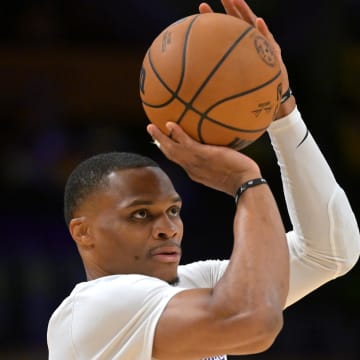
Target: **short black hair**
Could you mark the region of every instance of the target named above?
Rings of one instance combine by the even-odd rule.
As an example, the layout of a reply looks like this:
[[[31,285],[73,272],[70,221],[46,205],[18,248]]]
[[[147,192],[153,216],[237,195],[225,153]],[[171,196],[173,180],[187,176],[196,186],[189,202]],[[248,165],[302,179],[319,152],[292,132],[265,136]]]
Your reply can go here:
[[[115,171],[126,169],[148,167],[160,167],[157,162],[150,158],[136,153],[124,152],[109,152],[95,155],[83,161],[72,171],[67,180],[64,192],[64,216],[66,224],[69,225],[75,210],[83,201],[88,196],[106,184],[106,176]]]

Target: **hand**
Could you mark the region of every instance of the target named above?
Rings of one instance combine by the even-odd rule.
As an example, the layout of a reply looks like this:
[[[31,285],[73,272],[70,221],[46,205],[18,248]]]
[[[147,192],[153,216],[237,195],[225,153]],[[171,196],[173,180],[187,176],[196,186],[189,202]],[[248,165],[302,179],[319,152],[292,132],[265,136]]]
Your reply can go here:
[[[211,188],[224,192],[232,196],[234,196],[240,185],[249,180],[261,176],[258,165],[250,158],[234,150],[227,147],[202,144],[194,140],[184,132],[180,126],[173,122],[168,122],[166,125],[169,131],[170,135],[165,135],[155,124],[148,124],[147,130],[166,157],[179,165],[185,170],[191,179]]]
[[[281,48],[274,38],[267,26],[263,18],[257,17],[244,0],[221,0],[222,3],[227,14],[236,17],[245,21],[256,28],[268,41],[273,50],[278,61],[279,62],[282,75],[283,93],[287,91],[289,87],[289,81],[287,69],[283,61],[281,54]],[[295,105],[295,98],[292,96],[286,103],[282,104],[275,118],[277,119],[286,115],[294,109]],[[206,3],[201,3],[199,6],[199,13],[206,13],[213,12],[212,8]]]

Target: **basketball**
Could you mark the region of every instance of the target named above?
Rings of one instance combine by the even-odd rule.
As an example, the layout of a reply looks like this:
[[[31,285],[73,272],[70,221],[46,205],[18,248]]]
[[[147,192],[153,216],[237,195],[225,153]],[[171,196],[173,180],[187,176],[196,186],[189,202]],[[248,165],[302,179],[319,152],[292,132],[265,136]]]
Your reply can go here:
[[[149,121],[157,125],[163,132],[168,134],[166,122],[173,121],[179,124],[188,135],[202,143],[225,146],[240,150],[252,143],[264,133],[272,121],[279,107],[282,92],[281,73],[279,64],[269,43],[258,30],[244,21],[229,15],[218,13],[205,13],[188,16],[169,25],[156,37],[146,52],[140,73],[140,96],[143,108]]]

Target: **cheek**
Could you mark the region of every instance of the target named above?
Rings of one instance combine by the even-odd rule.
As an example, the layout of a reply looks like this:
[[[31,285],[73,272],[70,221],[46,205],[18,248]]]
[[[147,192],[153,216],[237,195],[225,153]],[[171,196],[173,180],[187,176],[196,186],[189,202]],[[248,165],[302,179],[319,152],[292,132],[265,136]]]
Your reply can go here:
[[[180,219],[177,225],[177,231],[179,239],[179,241],[181,241],[183,236],[184,230],[183,222],[182,219]]]
[[[103,233],[102,244],[97,250],[97,260],[101,266],[103,268],[109,273],[120,273],[139,272],[139,267],[144,266],[142,265],[148,258],[148,250],[146,246],[146,242],[143,235],[141,239],[133,236],[137,234],[132,233],[130,236],[129,231],[124,231],[121,233],[108,232]]]
[[[108,258],[113,259],[115,258],[119,260],[129,262],[131,258],[134,261],[138,261],[146,257],[148,252],[147,247],[149,236],[147,229],[144,227],[140,229],[129,226],[121,226],[112,224],[112,226],[103,226],[98,228],[97,237],[101,239],[100,243],[101,251]]]

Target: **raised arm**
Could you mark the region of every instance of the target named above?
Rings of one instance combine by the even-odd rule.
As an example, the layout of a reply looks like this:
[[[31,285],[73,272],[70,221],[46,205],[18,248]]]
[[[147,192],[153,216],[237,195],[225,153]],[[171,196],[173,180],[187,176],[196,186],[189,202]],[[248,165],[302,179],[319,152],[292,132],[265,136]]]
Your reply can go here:
[[[284,191],[289,214],[293,227],[293,231],[287,234],[290,253],[290,287],[286,306],[290,305],[325,283],[348,272],[358,260],[360,251],[360,239],[358,226],[347,196],[337,182],[332,171],[297,109],[295,97],[291,94],[281,105],[276,117],[268,132],[279,163]],[[282,73],[282,79],[285,93],[289,88],[289,82],[287,70],[281,55],[281,49],[263,19],[256,16],[244,0],[221,0],[228,14],[242,19],[253,25],[265,36],[272,46],[281,65]],[[203,4],[199,6],[202,12],[212,11],[208,4]]]
[[[286,306],[290,305],[325,283],[348,272],[355,264],[359,258],[360,248],[359,229],[348,199],[342,188],[338,184],[331,169],[304,122],[298,109],[294,109],[291,114],[273,123],[269,130],[270,137],[278,160],[287,206],[293,227],[293,231],[288,234],[291,263],[290,291]]]
[[[265,183],[248,189],[241,196],[237,205],[234,220],[234,245],[229,265],[223,276],[213,289],[196,289],[182,291],[170,300],[158,323],[154,341],[153,356],[160,359],[195,359],[224,354],[249,354],[263,351],[271,345],[282,327],[282,311],[287,297],[289,276],[288,251],[285,232],[276,203],[269,188]],[[249,180],[261,176],[259,168],[251,159],[229,148],[199,144],[187,136],[177,124],[169,123],[169,129],[173,138],[166,137],[155,125],[148,125],[149,134],[160,144],[161,151],[171,160],[183,167],[192,179],[205,185],[233,196],[240,185]],[[225,239],[219,239],[220,244]]]

